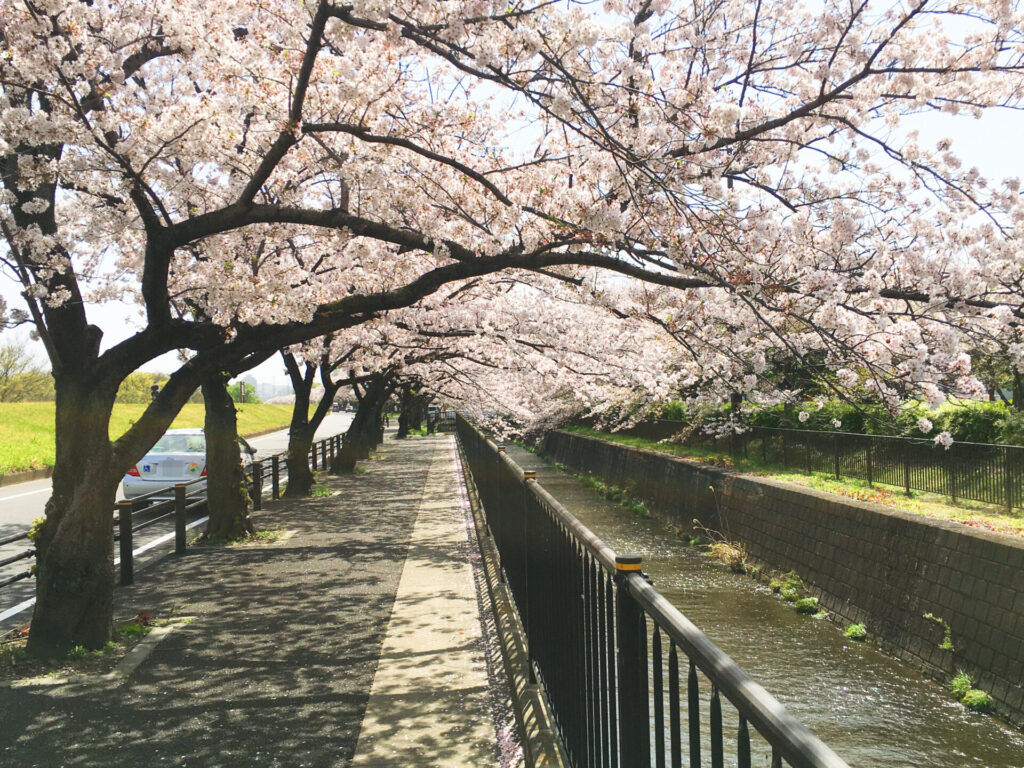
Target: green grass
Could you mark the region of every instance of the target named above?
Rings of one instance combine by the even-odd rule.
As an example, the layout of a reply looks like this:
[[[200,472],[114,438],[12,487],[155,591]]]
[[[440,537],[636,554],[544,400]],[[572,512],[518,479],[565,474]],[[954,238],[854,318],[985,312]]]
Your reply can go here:
[[[805,473],[786,470],[776,465],[766,464],[755,458],[733,458],[727,453],[698,447],[656,442],[638,437],[599,431],[585,426],[569,426],[567,431],[633,447],[661,452],[754,475],[790,482],[824,492],[875,503],[906,511],[1011,535],[1024,536],[1024,512],[1020,511],[1010,514],[997,505],[961,499],[954,502],[949,496],[914,491],[909,498],[899,489],[878,484],[870,485],[864,480],[853,478],[844,478],[837,480],[834,476],[822,473]]]
[[[50,402],[28,402],[24,403],[0,403],[0,474],[7,474],[21,470],[52,466],[55,458],[54,404]],[[244,436],[272,428],[288,426],[291,416],[291,405],[238,404],[238,430]],[[145,408],[144,404],[115,404],[110,426],[110,434],[113,439],[122,434],[139,418]],[[202,427],[204,422],[204,409],[203,404],[186,404],[170,428]]]

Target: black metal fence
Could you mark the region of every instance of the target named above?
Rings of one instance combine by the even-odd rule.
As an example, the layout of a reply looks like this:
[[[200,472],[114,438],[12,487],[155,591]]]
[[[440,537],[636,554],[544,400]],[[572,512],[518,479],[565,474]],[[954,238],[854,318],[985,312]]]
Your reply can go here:
[[[1024,446],[955,442],[948,448],[926,439],[834,432],[756,427],[744,427],[740,434],[712,437],[694,429],[683,442],[728,452],[735,457],[759,458],[764,463],[798,471],[827,473],[837,478],[848,477],[899,487],[909,494],[913,490],[990,503],[1010,508],[1024,508]],[[655,420],[636,425],[625,433],[654,440],[666,439],[687,429],[686,422]]]
[[[200,486],[205,489],[206,478],[161,488],[129,500],[121,500],[116,503],[117,516],[113,518],[114,541],[118,543],[119,556],[118,561],[120,582],[123,586],[134,582],[135,533],[173,517],[175,525],[175,553],[180,554],[186,550],[187,540],[188,516],[205,515],[207,502],[205,492],[195,493],[193,489]],[[286,453],[282,452],[263,460],[253,461],[246,470],[246,479],[254,510],[261,510],[264,494],[265,470],[269,471],[271,483],[270,491],[272,499],[279,499],[282,481],[287,480]],[[313,443],[309,458],[311,469],[326,468],[340,449],[342,436],[336,435]],[[35,560],[35,548],[26,549],[0,560],[0,567],[24,560]],[[34,569],[30,567],[0,580],[0,588],[34,577]],[[26,531],[0,539],[0,546],[30,540],[30,531]],[[147,518],[141,522],[135,523],[135,512],[146,511]],[[165,498],[170,490],[174,493],[174,499]],[[205,521],[205,517],[192,523]]]
[[[806,768],[846,768],[846,764],[804,727],[650,585],[642,571],[639,557],[617,556],[495,445],[459,416],[456,429],[483,504],[488,527],[499,552],[503,574],[513,596],[526,634],[531,671],[545,690],[570,764],[575,768],[724,767],[750,768],[753,759],[776,768],[784,764]]]

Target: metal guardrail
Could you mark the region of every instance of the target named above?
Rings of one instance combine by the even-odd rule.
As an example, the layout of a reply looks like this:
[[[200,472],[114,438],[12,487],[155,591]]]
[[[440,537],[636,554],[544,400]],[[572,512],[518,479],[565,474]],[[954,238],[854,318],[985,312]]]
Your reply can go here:
[[[955,442],[947,449],[931,440],[893,436],[745,426],[742,433],[717,438],[692,432],[685,444],[707,445],[737,456],[760,458],[762,462],[807,473],[816,472],[865,480],[870,484],[879,483],[902,488],[908,494],[914,490],[1000,505],[1009,509],[1024,507],[1024,447],[998,444]],[[654,440],[666,439],[688,428],[686,421],[652,420],[627,429],[623,433]]]
[[[114,540],[119,546],[119,568],[120,584],[126,585],[134,582],[134,555],[139,551],[134,548],[135,533],[173,516],[175,523],[175,554],[183,554],[187,547],[186,537],[189,513],[203,512],[207,503],[206,494],[190,494],[188,488],[202,484],[205,489],[207,477],[160,488],[130,500],[120,500],[114,505],[118,515],[113,518]],[[253,461],[245,472],[254,511],[262,509],[264,477],[264,463],[269,460],[271,481],[271,499],[279,499],[282,480],[287,478],[286,464],[282,460],[288,452],[281,452],[265,459]],[[309,457],[311,468],[315,471],[321,466],[326,469],[341,447],[342,435],[335,435],[313,443]],[[0,588],[33,577],[35,571],[31,568],[0,580]],[[24,559],[34,559],[36,550],[32,548],[0,560],[0,567]],[[29,530],[0,539],[1,546],[30,538]],[[134,513],[142,510],[157,515],[137,524],[134,523]],[[153,499],[166,496],[169,490],[174,492],[174,499],[163,499],[151,505]]]
[[[531,671],[547,694],[569,763],[576,768],[642,768],[686,765],[699,768],[709,756],[711,768],[723,768],[728,750],[730,766],[751,767],[752,745],[770,750],[772,768],[849,768],[846,764],[651,586],[642,571],[640,558],[616,554],[495,445],[459,416],[457,432],[484,507],[488,527],[498,549],[503,573],[513,596],[526,634]]]

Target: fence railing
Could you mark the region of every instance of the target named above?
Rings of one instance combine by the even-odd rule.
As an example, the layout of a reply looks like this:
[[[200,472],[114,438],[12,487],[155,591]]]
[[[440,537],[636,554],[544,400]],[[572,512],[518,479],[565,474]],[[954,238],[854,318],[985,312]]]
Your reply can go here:
[[[519,612],[527,642],[531,672],[546,692],[570,765],[576,768],[639,768],[680,766],[720,768],[726,764],[750,768],[753,754],[769,754],[772,768],[785,764],[802,768],[848,768],[843,762],[652,587],[641,570],[640,558],[614,553],[496,445],[459,416],[456,430],[482,502],[487,523],[500,557],[502,571]]]
[[[817,472],[831,474],[838,479],[848,477],[902,488],[908,494],[914,490],[989,503],[1011,508],[1024,508],[1024,447],[955,441],[948,449],[932,440],[905,437],[744,426],[741,433],[717,437],[702,434],[695,428],[684,443],[712,447],[738,457],[758,458],[764,463],[808,473]],[[666,439],[688,428],[686,422],[654,419],[624,431],[629,434],[654,440]]]
[[[207,501],[205,492],[196,493],[190,489],[201,486],[204,492],[207,477],[172,485],[129,499],[119,500],[115,506],[117,514],[113,519],[113,536],[119,551],[118,565],[120,584],[126,585],[134,582],[134,556],[139,551],[134,548],[135,534],[173,516],[175,526],[174,536],[176,555],[185,552],[187,545],[188,516],[203,515],[206,510]],[[273,500],[280,498],[282,481],[287,479],[286,451],[260,460],[254,460],[246,470],[245,474],[254,512],[262,509],[266,468],[271,481],[270,495]],[[341,447],[342,435],[335,435],[313,443],[309,456],[310,466],[315,471],[320,467],[327,468]],[[31,568],[0,579],[0,588],[32,578],[35,571]],[[36,554],[33,547],[0,560],[1,567],[23,560],[33,560]],[[30,531],[25,531],[0,539],[0,547],[30,538]],[[137,523],[133,520],[135,513],[143,510],[147,513],[147,520]],[[169,491],[175,495],[171,500],[166,498]]]

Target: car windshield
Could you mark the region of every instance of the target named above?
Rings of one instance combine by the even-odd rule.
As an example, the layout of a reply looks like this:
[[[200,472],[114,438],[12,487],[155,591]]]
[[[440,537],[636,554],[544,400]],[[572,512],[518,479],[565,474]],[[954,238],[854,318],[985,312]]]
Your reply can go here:
[[[201,434],[164,434],[148,453],[155,454],[180,453],[198,453],[205,454],[205,436]]]

